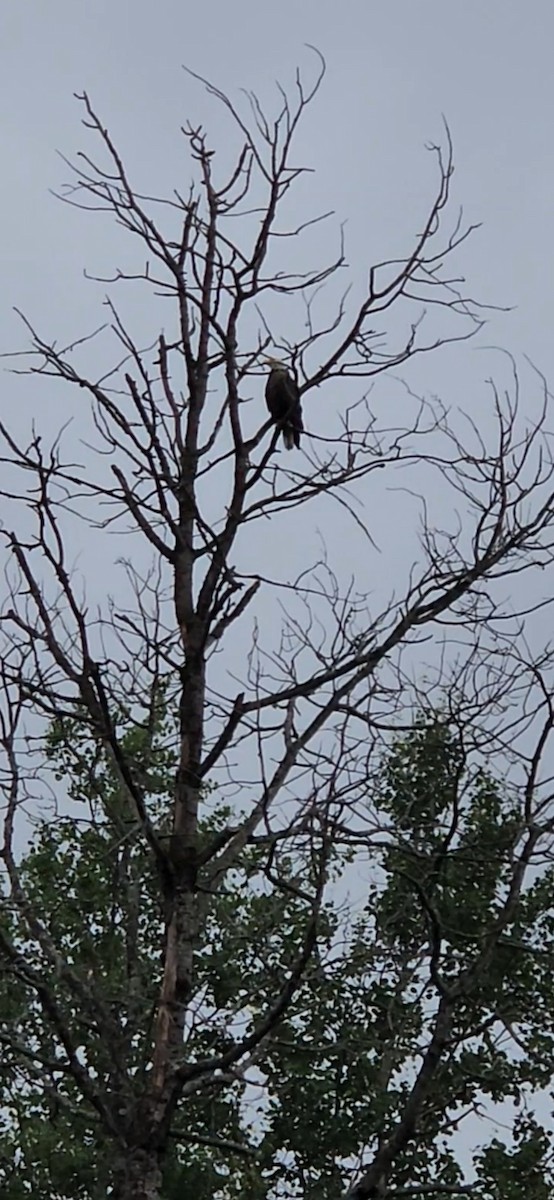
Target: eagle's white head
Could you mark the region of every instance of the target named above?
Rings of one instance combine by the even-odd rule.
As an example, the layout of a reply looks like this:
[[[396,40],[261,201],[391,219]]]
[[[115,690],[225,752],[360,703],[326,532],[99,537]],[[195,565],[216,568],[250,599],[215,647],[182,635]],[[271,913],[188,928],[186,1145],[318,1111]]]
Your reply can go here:
[[[272,370],[280,371],[288,373],[288,368],[286,363],[279,359],[274,357],[266,357],[265,360],[271,369]]]

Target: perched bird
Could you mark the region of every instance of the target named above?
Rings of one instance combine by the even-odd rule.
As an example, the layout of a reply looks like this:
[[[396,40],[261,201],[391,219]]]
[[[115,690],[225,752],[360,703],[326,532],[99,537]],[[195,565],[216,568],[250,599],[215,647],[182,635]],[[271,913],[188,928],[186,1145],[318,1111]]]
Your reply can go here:
[[[300,446],[300,436],[303,430],[302,412],[299,388],[287,367],[282,361],[270,357],[267,361],[271,369],[266,383],[265,396],[268,409],[275,423],[282,431],[284,444],[287,450]]]

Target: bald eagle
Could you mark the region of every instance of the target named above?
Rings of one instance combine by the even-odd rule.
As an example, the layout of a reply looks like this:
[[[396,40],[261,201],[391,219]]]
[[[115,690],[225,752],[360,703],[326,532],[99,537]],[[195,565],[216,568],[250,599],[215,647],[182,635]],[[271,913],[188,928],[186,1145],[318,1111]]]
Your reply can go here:
[[[267,360],[271,368],[266,385],[265,396],[268,409],[276,425],[282,430],[285,449],[300,448],[300,436],[303,430],[302,412],[299,389],[294,379],[289,373],[287,366],[278,359],[271,358]]]

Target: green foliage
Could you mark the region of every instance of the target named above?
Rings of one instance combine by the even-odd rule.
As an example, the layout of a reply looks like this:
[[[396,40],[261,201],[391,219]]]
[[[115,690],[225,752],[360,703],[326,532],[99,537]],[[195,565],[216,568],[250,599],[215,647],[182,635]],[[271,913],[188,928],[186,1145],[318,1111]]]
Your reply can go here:
[[[552,1169],[552,1142],[534,1118],[527,1116],[516,1121],[513,1132],[513,1146],[509,1149],[495,1138],[487,1148],[477,1156],[481,1177],[491,1200],[550,1200],[554,1183],[554,1173]]]
[[[189,1096],[177,1116],[164,1179],[164,1200],[175,1200],[187,1191],[204,1200],[217,1196],[255,1200],[283,1192],[333,1200],[343,1189],[350,1170],[398,1122],[430,1032],[439,998],[429,973],[436,928],[441,929],[437,966],[449,987],[469,968],[490,930],[509,877],[518,813],[482,765],[466,761],[455,732],[438,717],[418,719],[411,733],[395,742],[383,759],[369,799],[387,820],[391,836],[367,884],[364,910],[348,918],[332,892],[320,921],[318,950],[286,1017],[265,1049],[257,1070],[220,1090]],[[103,1087],[138,1088],[149,1063],[151,1020],[159,983],[163,922],[157,877],[111,764],[74,726],[52,729],[47,750],[54,770],[66,781],[75,813],[40,825],[20,870],[23,886],[73,974],[99,998],[96,1019],[79,1004],[63,969],[57,975],[14,909],[3,909],[0,920],[32,968],[45,973],[84,1057]],[[527,1113],[533,1090],[550,1083],[554,1024],[554,871],[545,866],[524,895],[483,976],[456,1008],[451,1044],[437,1070],[414,1137],[394,1166],[391,1188],[441,1181],[452,1186],[463,1179],[455,1128],[472,1106],[509,1100],[523,1108],[507,1144],[494,1140],[475,1155],[479,1193],[488,1200],[547,1200],[552,1184],[547,1163],[552,1149],[548,1131]],[[93,1108],[83,1103],[70,1077],[54,1070],[57,1044],[33,990],[5,975],[0,982],[1,1027],[20,1046],[32,1047],[35,1059],[7,1049],[1,1083],[0,1176],[10,1197],[33,1195],[89,1200],[109,1194],[112,1160]],[[187,1052],[200,1058],[230,1044],[238,1028],[245,1031],[270,1005],[303,941],[307,909],[296,888],[270,886],[265,870],[267,850],[261,841],[250,846],[210,910],[197,957],[197,988]],[[123,744],[136,772],[149,781],[148,805],[159,830],[166,831],[174,769],[170,721],[163,703],[149,729],[128,725]],[[273,857],[273,869],[286,886],[309,872],[309,860],[299,853]],[[204,843],[225,826],[230,814],[206,794],[201,834]],[[351,847],[336,848],[335,864],[355,872]],[[517,1050],[506,1029],[517,1029]]]

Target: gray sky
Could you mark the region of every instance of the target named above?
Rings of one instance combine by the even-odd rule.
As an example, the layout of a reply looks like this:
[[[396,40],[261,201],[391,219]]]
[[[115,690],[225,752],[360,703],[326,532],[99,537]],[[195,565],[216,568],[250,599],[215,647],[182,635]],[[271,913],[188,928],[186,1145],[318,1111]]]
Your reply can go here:
[[[551,330],[553,295],[554,164],[550,50],[554,32],[554,10],[548,0],[525,7],[514,0],[474,0],[445,4],[443,0],[281,2],[278,8],[248,1],[200,6],[168,0],[154,8],[147,0],[25,0],[0,7],[0,49],[3,122],[0,137],[3,172],[1,238],[0,351],[20,348],[26,343],[11,306],[21,307],[44,335],[66,343],[95,327],[106,316],[101,307],[106,288],[85,282],[83,271],[108,274],[137,250],[108,219],[72,211],[48,194],[69,178],[67,169],[55,153],[95,152],[95,141],[80,126],[81,111],[72,94],[86,89],[115,140],[138,187],[161,194],[189,186],[190,172],[179,129],[186,120],[204,123],[215,147],[225,153],[229,131],[220,109],[181,68],[186,63],[240,100],[240,87],[254,88],[266,105],[275,103],[274,78],[291,86],[296,65],[312,69],[306,41],[317,45],[328,59],[327,78],[299,133],[296,159],[314,169],[295,193],[302,217],[332,208],[345,225],[353,295],[363,287],[370,262],[406,253],[420,229],[436,184],[435,164],[424,145],[441,137],[443,112],[451,125],[456,161],[452,211],[462,203],[468,221],[484,223],[455,259],[472,295],[483,302],[514,306],[513,312],[493,312],[476,342],[416,361],[405,375],[413,387],[440,394],[447,403],[468,408],[479,421],[489,401],[482,381],[505,368],[497,355],[476,349],[493,343],[528,356],[552,378],[554,365]],[[54,430],[67,415],[71,399],[59,390],[3,379],[0,404],[27,427],[32,416]],[[130,308],[135,332],[151,336],[150,311],[142,298]],[[312,240],[316,258],[326,258],[336,241],[324,228]],[[341,405],[342,395],[312,395],[310,402]],[[393,560],[403,562],[406,547],[399,532]],[[319,415],[310,407],[308,423],[317,427]],[[280,331],[294,337],[294,323]]]
[[[553,185],[551,55],[554,33],[554,10],[549,0],[523,5],[514,0],[466,0],[444,4],[444,0],[349,0],[341,5],[334,0],[282,0],[278,7],[248,0],[202,5],[166,0],[155,7],[147,0],[6,0],[0,14],[2,205],[2,275],[0,345],[11,347],[18,331],[9,309],[14,302],[57,324],[60,333],[92,308],[92,290],[81,281],[82,266],[93,269],[111,243],[107,220],[102,227],[70,215],[46,193],[66,176],[54,150],[70,153],[84,144],[74,92],[86,88],[138,176],[174,187],[183,162],[178,127],[187,116],[205,121],[216,143],[221,115],[180,68],[185,62],[232,92],[250,86],[269,101],[274,78],[291,81],[295,64],[307,61],[303,42],[315,43],[328,58],[328,76],[301,138],[301,147],[316,172],[313,196],[347,220],[351,261],[355,245],[364,259],[384,257],[414,233],[414,210],[433,182],[432,163],[423,150],[425,141],[439,137],[441,112],[451,124],[457,165],[455,195],[470,219],[485,223],[463,255],[463,266],[475,295],[495,303],[517,305],[517,312],[492,320],[489,338],[529,354],[549,373],[554,363],[550,330],[553,301]]]
[[[347,223],[347,253],[355,285],[362,286],[370,262],[406,252],[418,232],[437,177],[424,143],[441,137],[441,113],[451,125],[455,157],[454,202],[463,205],[467,220],[484,224],[457,257],[472,294],[483,302],[515,306],[512,312],[489,313],[489,324],[472,346],[447,350],[420,361],[404,373],[413,386],[441,393],[446,401],[469,406],[477,417],[485,392],[481,381],[503,366],[497,354],[476,348],[501,344],[518,356],[526,354],[554,380],[552,321],[554,309],[554,184],[552,70],[554,10],[551,0],[457,0],[282,0],[273,6],[256,0],[192,4],[179,0],[4,0],[0,13],[1,159],[2,163],[1,222],[0,352],[25,345],[12,305],[22,308],[45,335],[66,342],[93,328],[104,315],[99,307],[105,288],[85,282],[82,269],[106,274],[128,252],[122,236],[108,221],[68,210],[48,193],[69,177],[55,150],[71,155],[81,148],[94,149],[79,123],[81,113],[72,93],[86,89],[117,144],[138,187],[161,193],[188,186],[190,174],[178,128],[187,119],[206,126],[214,147],[225,150],[227,130],[219,109],[181,69],[184,62],[236,97],[241,86],[254,89],[264,103],[274,102],[273,80],[291,85],[297,63],[310,67],[305,42],[315,44],[327,58],[328,75],[299,135],[296,158],[316,171],[300,189],[300,202],[312,213],[333,208]],[[1,378],[0,409],[27,427],[34,416],[54,430],[65,416],[65,394]],[[326,257],[330,244],[324,231],[315,247]],[[144,315],[138,307],[132,313],[139,325]]]

